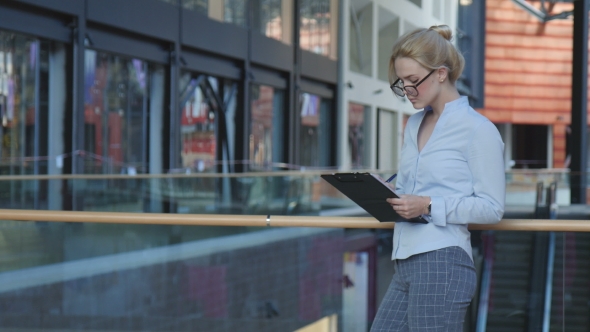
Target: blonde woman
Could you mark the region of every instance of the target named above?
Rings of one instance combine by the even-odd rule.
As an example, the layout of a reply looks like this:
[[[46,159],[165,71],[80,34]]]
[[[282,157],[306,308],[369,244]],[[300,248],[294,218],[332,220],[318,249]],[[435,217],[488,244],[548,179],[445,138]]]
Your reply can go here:
[[[387,200],[394,210],[406,219],[421,217],[429,223],[397,222],[394,229],[392,259],[395,266],[394,276],[373,323],[370,331],[462,331],[466,311],[474,295],[477,283],[467,223],[498,223],[504,214],[505,184],[503,153],[504,145],[496,128],[489,120],[470,107],[467,98],[459,94],[455,84],[464,67],[464,59],[451,42],[453,32],[445,25],[412,31],[400,38],[394,46],[390,60],[390,73],[391,88],[396,95],[407,98],[415,109],[423,109],[410,117],[406,125],[396,186],[400,198]]]

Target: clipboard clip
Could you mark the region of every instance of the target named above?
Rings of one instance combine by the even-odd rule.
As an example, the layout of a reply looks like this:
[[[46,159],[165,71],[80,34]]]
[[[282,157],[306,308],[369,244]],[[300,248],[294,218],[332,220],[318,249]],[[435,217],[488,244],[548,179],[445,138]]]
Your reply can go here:
[[[336,173],[334,174],[335,178],[342,182],[363,182],[363,178],[358,175],[362,174],[357,172],[358,173]]]

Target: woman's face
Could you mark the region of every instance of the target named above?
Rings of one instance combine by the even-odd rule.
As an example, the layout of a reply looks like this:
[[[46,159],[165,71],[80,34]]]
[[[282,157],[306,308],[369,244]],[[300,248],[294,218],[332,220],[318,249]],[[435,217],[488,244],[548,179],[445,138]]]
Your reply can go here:
[[[436,73],[432,73],[429,77],[428,75],[432,72],[413,59],[405,57],[402,57],[395,60],[395,72],[405,87],[410,86],[414,86],[418,83],[420,83],[416,88],[418,94],[413,96],[406,93],[406,97],[413,105],[414,109],[421,109],[426,106],[431,105],[436,96],[437,92],[435,88]],[[422,81],[425,77],[426,79]]]

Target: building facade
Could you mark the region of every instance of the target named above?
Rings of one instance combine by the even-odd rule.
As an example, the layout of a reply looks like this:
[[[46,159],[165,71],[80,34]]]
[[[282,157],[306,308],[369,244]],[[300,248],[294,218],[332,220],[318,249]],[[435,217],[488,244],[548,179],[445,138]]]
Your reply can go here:
[[[379,169],[385,171],[396,171],[401,147],[403,128],[408,117],[417,111],[404,99],[395,97],[389,88],[388,75],[389,58],[394,44],[398,37],[417,28],[422,28],[442,24],[448,25],[455,31],[457,24],[458,4],[456,0],[371,1],[353,0],[343,0],[342,4],[343,8],[343,37],[341,43],[340,70],[342,77],[339,87],[342,91],[339,101],[339,143],[338,164],[345,168]],[[454,42],[458,41],[456,32]]]
[[[338,4],[337,0],[209,1],[176,0],[118,1],[26,1],[2,0],[0,4],[0,110],[2,118],[0,156],[3,175],[34,174],[157,174],[179,171],[196,172],[234,172],[334,166],[336,161],[335,143],[338,29]],[[62,188],[58,185],[44,190],[37,198],[36,208],[82,209],[76,198],[61,197]]]
[[[444,23],[456,27],[458,0],[125,0],[0,0],[0,175],[92,175],[187,173],[230,173],[303,169],[378,169],[392,173],[397,167],[404,122],[415,111],[409,103],[392,95],[387,78],[389,54],[397,38],[415,28]],[[127,262],[144,255],[144,248],[158,247],[149,254],[197,245],[210,236],[233,244],[235,233],[249,233],[242,229],[193,229],[166,226],[135,229],[129,225],[106,227],[88,223],[79,228],[65,223],[50,226],[57,235],[54,247],[37,246],[44,229],[35,225],[14,224],[13,230],[29,240],[19,250],[34,259],[22,259],[5,268],[18,274],[33,266],[59,270],[63,261],[78,263],[80,274],[16,291],[4,291],[3,303],[22,300],[5,311],[22,319],[6,325],[16,327],[35,315],[18,308],[33,302],[42,303],[38,312],[51,312],[54,326],[66,326],[80,314],[91,317],[80,324],[96,327],[125,325],[107,296],[131,288],[124,314],[149,313],[147,308],[181,298],[161,325],[171,324],[183,315],[203,314],[181,327],[187,330],[205,322],[213,331],[239,327],[248,318],[251,331],[273,330],[287,319],[291,330],[330,314],[354,313],[340,323],[346,331],[360,331],[369,326],[377,308],[374,236],[349,241],[341,229],[316,238],[304,232],[297,241],[281,241],[278,235],[265,240],[273,243],[262,249],[251,243],[265,234],[248,234],[248,247],[163,263],[151,261],[133,270],[126,270]],[[107,199],[124,200],[117,192],[139,190],[126,181],[110,195],[104,183],[30,182],[25,186],[16,182],[2,183],[0,207],[64,210],[99,210],[109,206]],[[144,204],[132,212],[196,213],[190,205],[162,200],[150,193]],[[240,190],[239,183],[204,181],[185,189],[190,192],[215,189],[218,196],[233,196]],[[80,277],[95,259],[109,260],[124,256],[121,271],[98,272]],[[149,299],[141,297],[149,290],[178,277],[180,286],[169,293],[157,293]],[[266,271],[274,271],[271,276],[246,284],[241,280],[247,270],[254,280]],[[341,290],[340,278],[345,273],[357,286]],[[286,285],[264,288],[291,272]],[[132,322],[138,326],[151,323],[143,316]],[[53,301],[43,299],[47,293],[62,294]],[[320,271],[330,261],[329,279]],[[320,249],[329,254],[320,259],[314,254]],[[294,231],[284,230],[280,236],[290,237]],[[272,252],[270,260],[256,258]],[[271,320],[275,308],[282,316]],[[266,214],[267,210],[252,208],[255,213]],[[227,297],[215,300],[217,290]],[[271,186],[285,189],[278,181]],[[266,200],[259,207],[268,209]],[[108,234],[94,239],[93,234]]]
[[[565,2],[558,2],[548,6],[545,18],[533,14],[542,12],[541,2],[504,0],[486,2],[485,100],[485,104],[479,111],[500,127],[506,147],[507,168],[530,168],[534,169],[547,168],[568,168],[570,160],[569,146],[576,143],[569,138],[571,120],[573,27],[572,17],[560,14],[571,12],[573,4]],[[527,10],[520,5],[524,3],[532,7]]]

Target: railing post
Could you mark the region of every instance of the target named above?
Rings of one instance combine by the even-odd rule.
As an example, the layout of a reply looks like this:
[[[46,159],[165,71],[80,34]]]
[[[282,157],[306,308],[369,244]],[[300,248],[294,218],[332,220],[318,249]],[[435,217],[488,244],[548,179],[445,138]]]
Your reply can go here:
[[[549,237],[548,241],[547,262],[546,278],[544,302],[544,307],[542,331],[545,332],[549,332],[550,327],[551,307],[552,298],[553,276],[555,253],[555,232],[552,231],[548,232]],[[556,190],[557,186],[556,182],[552,182],[547,190],[547,204],[549,207],[549,219],[557,219],[558,206],[556,202]]]
[[[553,268],[555,245],[555,234],[552,232],[536,232],[535,234],[532,252],[531,281],[528,311],[528,322],[527,330],[531,332],[536,331],[549,332],[549,326],[551,303],[551,297],[553,277]],[[537,195],[535,215],[537,219],[556,219],[557,215],[556,192],[556,182],[551,183],[549,187],[543,190],[544,184],[540,181],[537,186]],[[544,191],[544,201],[542,196]]]
[[[534,219],[547,219],[547,214],[548,214],[546,201],[543,200],[544,196],[545,198],[544,191],[544,184],[543,182],[539,182],[537,183],[536,192],[535,208],[534,215]]]
[[[571,168],[570,177],[571,204],[586,204],[587,200],[587,131],[588,76],[588,26],[589,22],[588,13],[590,9],[589,1],[585,0],[573,1],[573,37],[572,70],[571,135],[572,148],[570,170]]]
[[[482,234],[483,246],[483,264],[480,285],[477,318],[475,329],[476,332],[484,332],[486,331],[490,297],[492,278],[492,272],[494,260],[494,231],[488,231]]]
[[[530,272],[530,291],[527,310],[527,331],[532,332],[541,331],[544,320],[544,307],[546,291],[547,273],[547,263],[549,238],[547,232],[535,232],[531,250],[532,254],[531,258],[532,262]],[[535,211],[535,219],[546,219],[549,217],[550,205],[550,188],[544,189],[544,182],[538,182],[537,185]]]

